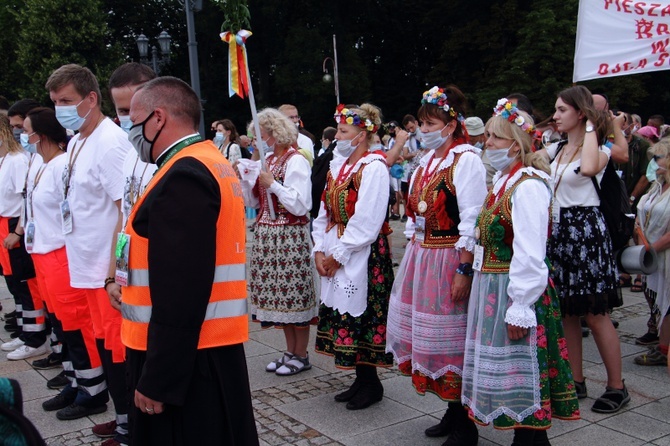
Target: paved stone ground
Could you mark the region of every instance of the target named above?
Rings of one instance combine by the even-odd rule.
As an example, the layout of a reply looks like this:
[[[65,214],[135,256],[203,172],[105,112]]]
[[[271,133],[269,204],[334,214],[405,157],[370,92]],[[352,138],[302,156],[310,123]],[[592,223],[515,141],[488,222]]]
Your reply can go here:
[[[440,445],[445,439],[428,439],[423,434],[423,430],[438,421],[447,405],[431,394],[422,398],[414,392],[408,378],[401,376],[396,368],[380,372],[385,389],[384,401],[362,412],[351,412],[333,401],[333,395],[347,388],[353,380],[352,372],[335,369],[331,358],[316,354],[311,355],[312,369],[291,377],[280,377],[264,371],[265,365],[280,354],[284,346],[282,331],[276,330],[261,330],[257,324],[251,324],[250,339],[245,346],[258,433],[262,445],[334,446],[339,445]],[[590,407],[604,388],[606,377],[603,365],[591,336],[584,341],[584,366],[591,397],[581,401],[582,420],[571,422],[556,421],[549,434],[553,445],[638,445],[643,444],[670,445],[670,379],[665,368],[636,366],[632,358],[646,350],[634,344],[634,338],[645,332],[648,310],[642,294],[624,291],[625,305],[613,313],[613,318],[621,322],[618,331],[622,344],[623,370],[632,398],[631,403],[618,414],[606,415],[591,412]],[[98,445],[102,441],[90,433],[92,425],[113,419],[111,405],[106,413],[72,421],[57,421],[53,413],[44,413],[40,404],[57,393],[46,388],[46,381],[57,374],[60,370],[34,371],[27,361],[7,361],[5,352],[0,352],[0,375],[18,379],[24,391],[25,412],[45,437],[48,445],[61,446]],[[480,445],[511,445],[512,433],[480,427]],[[392,222],[394,255],[397,263],[403,258],[405,242],[400,222]],[[7,312],[14,308],[3,282],[0,286],[0,302]],[[9,341],[8,334],[0,328],[0,341]],[[312,346],[315,335],[312,329]]]

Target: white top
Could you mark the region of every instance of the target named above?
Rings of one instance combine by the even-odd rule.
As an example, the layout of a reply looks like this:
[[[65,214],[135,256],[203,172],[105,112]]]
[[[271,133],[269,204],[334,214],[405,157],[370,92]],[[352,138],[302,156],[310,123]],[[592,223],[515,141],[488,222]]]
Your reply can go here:
[[[557,164],[560,157],[560,151],[557,156],[558,143],[554,143],[547,148],[547,153],[552,160],[551,167],[551,183],[555,196],[554,201],[559,207],[564,208],[579,206],[600,206],[600,200],[591,178],[577,173],[581,165],[581,159],[579,158],[568,164]],[[610,157],[610,149],[605,146],[600,146],[599,150]],[[600,185],[604,172],[605,167],[595,176]],[[570,159],[564,156],[561,161],[567,162]],[[558,188],[555,187],[558,182]]]
[[[321,202],[319,215],[313,222],[314,253],[322,252],[327,256],[332,255],[342,265],[332,278],[321,276],[321,297],[322,303],[343,313],[348,313],[355,317],[361,315],[367,307],[368,261],[371,245],[377,238],[385,220],[389,196],[389,173],[384,157],[377,154],[369,153],[355,163],[349,176],[354,175],[364,164],[368,164],[363,171],[354,213],[349,220],[341,238],[338,238],[337,226],[333,226],[329,231],[325,232],[328,220],[323,202]],[[338,157],[332,160],[330,166],[331,173],[336,179],[346,158]]]
[[[312,160],[314,157],[314,145],[311,139],[307,136],[301,133],[298,133],[297,144],[299,149],[306,149],[310,151],[312,155]]]
[[[63,182],[67,179],[66,171],[71,160],[78,154],[72,170],[68,198],[72,219],[73,231],[65,236],[67,254],[72,287],[93,289],[102,287],[108,272],[113,241],[116,236],[114,232],[119,216],[115,202],[123,198],[124,178],[122,168],[125,157],[130,150],[134,150],[128,139],[128,135],[109,118],[105,118],[87,139],[82,149],[81,133],[72,138],[68,145],[67,161],[63,174]]]
[[[507,310],[504,322],[526,328],[537,326],[537,321],[533,306],[547,287],[548,279],[548,269],[545,261],[549,219],[549,208],[551,201],[551,192],[541,180],[526,180],[517,187],[512,196],[513,255],[511,259],[507,291],[512,304]],[[549,181],[549,175],[531,167],[525,167],[516,172],[506,185],[506,191],[515,185],[523,173],[533,174]],[[509,175],[501,176],[499,171],[494,178],[493,194],[498,194]]]
[[[275,180],[269,188],[271,193],[275,194],[282,205],[292,214],[296,216],[305,216],[310,212],[312,204],[311,187],[311,171],[308,160],[299,153],[290,157],[286,164],[286,169],[283,184]],[[260,204],[259,200],[252,192],[261,171],[260,161],[254,161],[247,159],[240,159],[237,166],[242,178],[241,183],[246,207],[259,208]],[[267,154],[266,159],[273,155]]]
[[[457,194],[460,222],[458,226],[460,238],[454,247],[458,249],[464,248],[472,253],[476,244],[475,233],[475,223],[487,194],[486,181],[486,171],[479,155],[480,150],[468,144],[462,144],[451,149],[445,158],[441,160],[440,164],[435,173],[451,166],[457,153],[462,153],[455,168],[453,181]],[[404,233],[409,240],[414,235],[415,221],[410,217],[407,221]],[[425,169],[435,150],[430,150],[426,155],[422,157],[419,166]],[[416,175],[417,169],[413,174],[410,184],[410,192]],[[435,165],[431,164],[430,171]],[[433,163],[440,162],[433,159]]]
[[[61,248],[65,245],[65,237],[62,233],[62,224],[60,214],[60,203],[63,197],[63,188],[62,173],[67,163],[67,154],[61,154],[52,159],[49,163],[44,164],[41,156],[36,156],[30,168],[28,177],[26,214],[28,222],[33,221],[35,228],[32,254],[46,254]],[[36,188],[35,181],[39,173],[39,180]]]
[[[25,182],[29,161],[24,152],[17,152],[9,153],[5,156],[0,158],[0,216],[5,217],[20,217],[23,200],[22,194]]]
[[[226,157],[231,165],[235,164],[241,157],[242,159],[240,146],[236,143],[232,143],[228,142],[229,143],[222,144],[219,148],[220,152]],[[231,146],[228,148],[229,144]]]
[[[126,154],[122,168],[124,180],[123,199],[122,203],[123,223],[124,228],[133,205],[137,202],[139,197],[143,193],[157,168],[156,164],[145,163],[140,160],[136,150],[132,149]]]

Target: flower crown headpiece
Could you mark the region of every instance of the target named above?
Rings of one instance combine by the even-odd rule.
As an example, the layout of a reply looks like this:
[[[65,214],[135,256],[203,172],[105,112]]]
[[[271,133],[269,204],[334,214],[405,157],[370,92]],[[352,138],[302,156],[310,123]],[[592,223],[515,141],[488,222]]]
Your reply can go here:
[[[526,121],[523,116],[519,115],[519,110],[516,105],[511,102],[506,98],[503,98],[498,101],[493,113],[494,116],[501,116],[511,122],[513,122],[523,130],[532,136],[535,134],[535,127]]]
[[[448,104],[448,99],[443,89],[435,86],[429,90],[424,92],[421,104],[432,104],[437,106],[462,123],[464,123],[465,119],[461,114]]]
[[[343,104],[339,104],[336,109],[334,116],[335,121],[339,124],[342,123],[356,126],[373,133],[377,131],[378,127],[369,119],[363,119],[353,110],[348,108]]]

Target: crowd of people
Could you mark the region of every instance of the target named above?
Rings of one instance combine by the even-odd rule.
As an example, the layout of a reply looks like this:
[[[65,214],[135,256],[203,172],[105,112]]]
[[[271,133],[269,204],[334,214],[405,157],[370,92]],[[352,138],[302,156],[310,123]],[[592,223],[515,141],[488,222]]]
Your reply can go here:
[[[92,429],[105,444],[258,444],[243,344],[248,338],[248,322],[282,330],[287,349],[264,369],[281,377],[310,370],[310,328],[316,326],[315,352],[331,356],[337,368],[356,370],[350,387],[333,397],[349,410],[362,410],[382,400],[385,389],[376,369],[396,365],[419,394],[433,393],[449,404],[439,424],[426,428],[427,437],[446,437],[445,446],[478,444],[478,424],[514,430],[514,445],[545,445],[552,418],[580,419],[578,399],[588,397],[583,368],[582,338],[592,333],[607,372],[607,386],[592,406],[593,412],[616,413],[630,401],[622,372],[621,347],[610,312],[622,304],[621,287],[644,292],[649,308],[648,330],[635,341],[650,350],[634,359],[639,366],[666,365],[670,335],[670,295],[664,284],[670,267],[669,180],[670,131],[660,115],[651,116],[644,127],[640,116],[610,109],[607,97],[577,85],[559,92],[552,115],[543,120],[525,95],[515,92],[492,105],[492,117],[469,116],[465,94],[455,85],[430,88],[417,101],[417,113],[384,123],[381,109],[369,103],[337,105],[333,125],[323,129],[319,143],[304,127],[295,104],[263,109],[241,134],[229,118],[213,121],[210,141],[197,134],[201,104],[192,89],[176,78],[156,76],[147,66],[131,63],[118,67],[108,82],[117,117],[113,120],[103,115],[99,85],[90,69],[70,64],[53,71],[45,85],[56,110],[30,99],[17,100],[0,119],[0,266],[17,309],[5,319],[14,339],[1,345],[9,360],[31,359],[35,369],[62,367],[63,372],[47,383],[61,392],[41,405],[64,421],[104,412],[111,397],[117,417]],[[636,216],[632,244],[644,245],[658,254],[658,270],[645,276],[619,272],[614,245],[601,206],[599,187],[607,169],[614,169],[623,182]],[[393,259],[390,220],[405,223],[406,252],[402,259]],[[254,217],[253,244],[246,270],[246,219]]]

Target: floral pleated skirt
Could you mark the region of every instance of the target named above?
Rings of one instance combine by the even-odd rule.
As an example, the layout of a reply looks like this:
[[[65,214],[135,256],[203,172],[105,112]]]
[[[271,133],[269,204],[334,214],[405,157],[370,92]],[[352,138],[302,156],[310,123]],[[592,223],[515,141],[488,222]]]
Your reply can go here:
[[[386,235],[380,235],[371,247],[368,263],[368,293],[367,306],[364,312],[358,317],[352,316],[321,304],[319,310],[319,318],[315,350],[320,353],[333,356],[336,367],[346,369],[351,369],[358,365],[370,365],[380,367],[391,367],[393,363],[393,356],[385,352],[386,346],[386,327],[390,292],[393,282],[394,276],[388,240]]]

